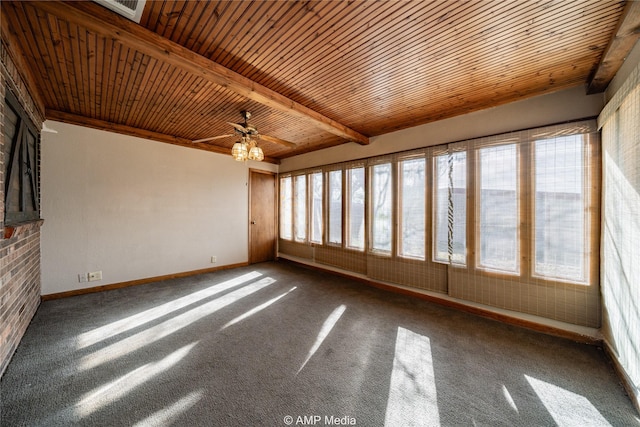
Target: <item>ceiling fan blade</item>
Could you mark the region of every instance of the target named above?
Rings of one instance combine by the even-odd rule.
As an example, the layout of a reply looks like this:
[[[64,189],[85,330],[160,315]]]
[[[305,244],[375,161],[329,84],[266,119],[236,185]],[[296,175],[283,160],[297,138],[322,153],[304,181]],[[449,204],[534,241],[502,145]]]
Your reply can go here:
[[[268,142],[270,142],[278,144],[283,145],[289,148],[295,148],[297,145],[294,143],[284,140],[271,136],[260,134],[257,137]]]
[[[226,135],[222,135],[211,137],[200,139],[192,141],[192,142],[197,143],[199,143],[213,140],[225,138],[234,136],[234,134],[228,134]]]
[[[227,122],[228,124],[232,126],[240,132],[244,134],[248,134],[249,132],[250,131],[240,124],[229,122]]]

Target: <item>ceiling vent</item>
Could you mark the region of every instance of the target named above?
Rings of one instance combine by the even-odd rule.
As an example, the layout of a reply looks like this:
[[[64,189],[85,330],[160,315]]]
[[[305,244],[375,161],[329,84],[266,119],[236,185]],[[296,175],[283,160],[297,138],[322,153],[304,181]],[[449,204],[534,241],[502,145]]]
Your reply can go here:
[[[139,24],[141,18],[146,0],[95,0],[93,1]]]

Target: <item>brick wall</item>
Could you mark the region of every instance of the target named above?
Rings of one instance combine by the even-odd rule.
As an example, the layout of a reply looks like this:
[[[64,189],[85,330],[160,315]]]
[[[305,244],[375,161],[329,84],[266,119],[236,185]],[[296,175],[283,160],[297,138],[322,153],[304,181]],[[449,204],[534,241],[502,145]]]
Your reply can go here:
[[[39,225],[19,236],[0,241],[0,308],[0,375],[5,370],[40,303],[40,236]]]
[[[30,95],[30,91],[34,86],[25,81],[9,54],[3,39],[0,48],[0,166],[0,227],[0,376],[4,373],[16,349],[40,303],[40,228],[42,221],[32,222],[13,228],[11,238],[5,238],[4,215],[4,161],[2,157],[4,142],[4,122],[5,94],[7,90],[11,90],[30,116],[37,128],[41,128],[43,120],[42,108]]]

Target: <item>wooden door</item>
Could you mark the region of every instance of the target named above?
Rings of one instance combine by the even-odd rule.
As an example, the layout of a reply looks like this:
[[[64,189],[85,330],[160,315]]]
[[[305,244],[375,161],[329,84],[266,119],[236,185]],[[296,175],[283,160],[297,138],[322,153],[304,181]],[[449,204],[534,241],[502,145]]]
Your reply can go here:
[[[274,260],[276,255],[276,243],[277,229],[276,214],[277,210],[276,185],[276,177],[274,173],[264,171],[249,169],[249,176],[249,263],[255,263]]]

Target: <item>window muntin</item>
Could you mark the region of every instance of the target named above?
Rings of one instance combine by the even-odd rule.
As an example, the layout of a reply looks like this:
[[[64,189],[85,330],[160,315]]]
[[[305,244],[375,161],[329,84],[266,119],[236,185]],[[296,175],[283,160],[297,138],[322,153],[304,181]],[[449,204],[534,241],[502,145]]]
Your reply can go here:
[[[371,249],[375,252],[387,254],[391,254],[392,244],[392,177],[392,163],[376,164],[371,167],[372,182],[371,187],[372,214],[371,241]]]
[[[306,241],[307,235],[307,196],[306,175],[297,175],[294,179],[294,240],[302,242]]]
[[[482,148],[477,151],[478,155],[477,174],[479,183],[476,204],[478,208],[479,221],[478,246],[478,267],[486,269],[510,273],[519,273],[519,208],[518,151],[515,144]]]
[[[310,203],[310,242],[321,244],[323,241],[323,176],[322,172],[315,172],[309,175],[311,196]]]
[[[365,223],[364,219],[365,211],[365,188],[364,177],[365,179],[364,167],[351,168],[347,170],[347,181],[348,191],[346,199],[347,205],[347,231],[346,235],[347,239],[346,246],[353,249],[364,250]]]
[[[400,222],[398,255],[402,257],[425,260],[425,241],[426,213],[425,208],[426,186],[426,158],[416,158],[399,161],[400,191],[398,195],[399,201],[399,214]]]
[[[587,278],[586,260],[588,251],[588,240],[586,236],[587,225],[588,199],[585,182],[587,168],[585,166],[585,144],[583,135],[571,135],[556,138],[534,141],[534,183],[535,187],[534,202],[535,221],[534,256],[534,275],[541,277],[581,282],[585,282]]]
[[[342,244],[342,170],[334,170],[329,172],[329,179],[328,196],[329,194],[328,213],[329,229],[328,242],[334,244]]]
[[[292,215],[293,204],[292,193],[292,177],[288,176],[280,178],[280,238],[287,240],[292,240],[293,236],[292,230],[293,226]]]
[[[466,241],[467,177],[466,151],[460,151],[437,156],[434,159],[434,208],[433,212],[435,228],[434,249],[434,260],[438,262],[466,265]]]

